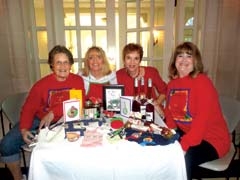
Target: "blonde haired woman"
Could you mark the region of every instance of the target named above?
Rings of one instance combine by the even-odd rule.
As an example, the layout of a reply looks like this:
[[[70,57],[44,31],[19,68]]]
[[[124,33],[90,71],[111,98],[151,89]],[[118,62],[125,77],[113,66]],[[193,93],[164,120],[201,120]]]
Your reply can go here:
[[[116,73],[110,69],[110,66],[105,52],[101,47],[95,46],[91,46],[87,51],[85,55],[84,62],[84,68],[79,73],[79,74],[84,80],[84,84],[86,95],[86,100],[90,98],[94,98],[99,99],[101,102],[103,93],[102,89],[104,84],[117,84],[116,75]]]

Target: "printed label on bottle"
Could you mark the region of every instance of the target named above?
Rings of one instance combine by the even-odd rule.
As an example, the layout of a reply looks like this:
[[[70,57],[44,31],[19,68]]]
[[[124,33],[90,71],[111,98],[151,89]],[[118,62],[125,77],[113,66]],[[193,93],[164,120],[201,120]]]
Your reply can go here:
[[[146,121],[153,121],[153,112],[146,112]]]
[[[142,115],[146,115],[146,106],[145,105],[141,105],[140,108],[140,112]]]

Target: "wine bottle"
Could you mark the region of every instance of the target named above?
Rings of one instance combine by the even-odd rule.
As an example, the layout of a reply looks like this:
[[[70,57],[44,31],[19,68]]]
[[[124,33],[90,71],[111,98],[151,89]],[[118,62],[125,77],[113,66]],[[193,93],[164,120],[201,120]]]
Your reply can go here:
[[[140,106],[138,88],[138,80],[136,77],[134,80],[134,95],[132,105],[132,112],[135,117],[135,113],[139,113],[140,111]]]
[[[146,99],[145,88],[144,81],[144,77],[141,77],[140,88],[140,112],[142,116],[142,120],[145,121],[146,119],[146,104],[145,104],[147,100]]]
[[[148,80],[147,95],[146,110],[146,123],[151,124],[149,123],[154,123],[154,119],[155,117],[154,112],[154,108],[152,94],[152,80],[150,77]]]

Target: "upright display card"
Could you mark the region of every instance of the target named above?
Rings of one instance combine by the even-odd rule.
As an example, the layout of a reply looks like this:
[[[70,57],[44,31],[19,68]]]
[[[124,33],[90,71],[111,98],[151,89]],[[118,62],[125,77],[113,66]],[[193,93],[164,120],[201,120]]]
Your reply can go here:
[[[132,105],[133,97],[131,96],[121,96],[120,99],[120,103],[121,107],[120,110],[120,114],[125,117],[129,117],[131,113],[132,109]]]
[[[64,101],[63,104],[63,111],[64,121],[66,122],[78,120],[80,119],[80,114],[81,116],[80,110],[81,112],[80,107],[80,100],[78,99],[69,99],[71,100]]]

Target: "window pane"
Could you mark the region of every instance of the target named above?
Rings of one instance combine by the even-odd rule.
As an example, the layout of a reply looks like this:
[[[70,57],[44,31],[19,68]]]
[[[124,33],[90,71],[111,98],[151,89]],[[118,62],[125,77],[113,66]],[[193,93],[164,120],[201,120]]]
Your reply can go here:
[[[149,27],[150,23],[150,14],[148,13],[152,12],[150,10],[150,1],[148,0],[144,0],[146,1],[141,1],[140,6],[140,15],[141,13],[140,18],[141,16],[140,21],[140,27]]]
[[[143,57],[149,57],[149,46],[150,48],[149,44],[150,45],[149,43],[150,35],[149,31],[144,31],[140,32],[140,44],[142,45],[144,53]]]
[[[79,69],[79,64],[80,63],[76,62],[72,65],[71,70],[71,72],[75,74],[78,73]]]
[[[105,0],[100,0],[102,1],[96,1],[95,4],[95,22],[96,26],[106,26],[106,4]]]
[[[137,27],[136,22],[137,24],[136,12],[136,8],[135,8],[136,6],[136,2],[130,2],[132,3],[127,2],[127,29],[135,28]]]
[[[165,23],[165,0],[157,0],[156,2],[155,0],[154,13],[154,26],[163,26]]]
[[[160,75],[162,75],[163,69],[163,62],[164,61],[160,60],[155,61],[157,60],[151,61],[142,60],[141,63],[142,66],[152,66],[156,68],[157,68],[158,72],[159,70]]]
[[[66,46],[72,53],[74,58],[78,58],[77,43],[76,30],[65,30],[65,36]]]
[[[145,60],[142,60],[141,62],[141,66],[148,66],[149,65],[149,61]]]
[[[185,14],[184,21],[186,26],[193,26],[194,20],[193,22],[194,18],[193,20],[194,14],[194,0],[189,0],[184,2],[186,3],[185,10]]]
[[[96,22],[96,26],[106,26],[107,18],[106,19],[106,14],[100,13],[96,13],[96,17],[95,18]]]
[[[110,66],[111,70],[116,70],[116,66],[117,62],[121,61],[120,60],[120,59],[118,55],[119,54],[118,50],[116,46],[109,46],[107,51],[106,49],[106,53]]]
[[[40,69],[41,77],[43,77],[51,73],[52,72],[49,66],[50,65],[46,63],[42,63],[41,65],[40,63]]]
[[[184,32],[184,41],[188,41],[192,42],[193,32],[193,30],[191,29],[185,29]]]
[[[92,46],[93,44],[91,32],[91,30],[82,30],[80,31],[81,45],[82,45],[81,52],[82,57],[83,59],[88,48]]]
[[[47,32],[45,31],[37,31],[37,35],[38,49],[38,53],[39,59],[48,59],[48,43]]]
[[[105,30],[96,30],[96,45],[99,46],[105,50],[107,49],[107,31]]]
[[[157,68],[161,76],[162,76],[163,72],[163,61],[161,60],[157,60],[159,61],[153,61],[152,60],[151,65]]]
[[[160,31],[154,30],[153,34],[154,33],[153,37],[154,35],[153,50],[153,56],[154,58],[158,58],[163,56],[163,52],[164,42],[165,35],[163,30],[158,30]]]
[[[46,26],[45,14],[44,1],[45,0],[34,0],[34,6],[35,16],[36,26]]]
[[[135,32],[128,32],[127,35],[127,43],[136,43],[137,41],[137,33]]]
[[[74,26],[76,25],[75,10],[74,0],[65,0],[63,1],[64,15],[64,25],[67,26]]]
[[[91,26],[91,21],[90,6],[90,1],[83,0],[79,0],[79,10],[80,14],[79,12],[80,25],[83,26]]]

